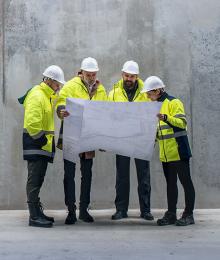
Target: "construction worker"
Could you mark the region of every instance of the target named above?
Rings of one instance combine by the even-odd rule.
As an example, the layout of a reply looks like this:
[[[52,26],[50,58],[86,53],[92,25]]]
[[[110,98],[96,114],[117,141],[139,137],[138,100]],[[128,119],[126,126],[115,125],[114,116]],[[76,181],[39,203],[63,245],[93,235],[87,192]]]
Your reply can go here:
[[[139,67],[137,63],[133,61],[128,61],[124,63],[122,70],[122,79],[117,82],[113,87],[109,94],[109,101],[118,102],[145,102],[149,100],[145,95],[141,93],[143,86],[143,81],[138,77],[139,73]],[[127,218],[127,214],[129,202],[130,182],[130,157],[120,155],[116,155],[116,196],[115,201],[116,211],[114,215],[112,215],[112,220],[118,220],[123,218]],[[154,218],[151,213],[150,206],[151,185],[150,184],[150,172],[149,161],[139,159],[135,159],[136,168],[137,172],[138,186],[138,192],[140,208],[140,217],[149,220],[153,220]]]
[[[157,224],[160,226],[175,224],[178,226],[184,226],[194,224],[194,219],[193,214],[195,198],[195,192],[190,173],[190,169],[189,160],[191,156],[191,152],[188,141],[186,129],[187,123],[183,104],[180,100],[167,94],[164,90],[165,86],[161,79],[155,76],[152,76],[146,79],[142,93],[146,92],[147,97],[153,101],[162,102],[162,106],[159,114],[157,115],[159,120],[158,127],[158,136],[160,152],[160,159],[162,162],[163,170],[167,185],[167,195],[168,209],[162,218],[157,220]],[[185,208],[181,218],[177,220],[176,215],[176,208],[178,195],[177,176],[178,176],[184,190],[185,196]]]
[[[27,160],[28,175],[26,188],[27,196],[27,201],[30,215],[29,220],[29,225],[39,227],[52,227],[54,220],[54,218],[46,216],[43,212],[42,205],[40,201],[39,194],[43,183],[49,161],[52,164],[55,152],[54,133],[54,115],[53,102],[56,97],[55,93],[58,91],[61,85],[65,84],[64,73],[60,67],[53,65],[47,68],[43,73],[43,80],[40,84],[35,86],[31,89],[22,97],[18,99],[21,104],[23,104],[25,110],[24,117],[23,142],[23,156],[24,160]]]
[[[59,118],[63,120],[69,114],[65,108],[66,102],[66,98],[78,98],[88,100],[103,101],[107,100],[106,92],[104,87],[97,78],[97,72],[99,71],[98,62],[93,58],[89,57],[84,59],[81,64],[81,69],[77,76],[73,78],[65,84],[60,92],[59,97],[57,104],[57,114]],[[91,151],[80,154],[81,176],[81,189],[80,193],[79,214],[79,219],[85,222],[93,222],[94,220],[92,216],[88,212],[88,207],[90,203],[90,196],[92,176],[92,171],[93,159],[95,155],[95,151]],[[64,159],[64,185],[65,203],[68,209],[68,214],[65,221],[65,224],[74,224],[77,220],[76,216],[75,195],[75,163]],[[59,138],[58,143],[58,147],[62,148],[62,138]],[[62,124],[61,126],[60,137],[62,137]]]

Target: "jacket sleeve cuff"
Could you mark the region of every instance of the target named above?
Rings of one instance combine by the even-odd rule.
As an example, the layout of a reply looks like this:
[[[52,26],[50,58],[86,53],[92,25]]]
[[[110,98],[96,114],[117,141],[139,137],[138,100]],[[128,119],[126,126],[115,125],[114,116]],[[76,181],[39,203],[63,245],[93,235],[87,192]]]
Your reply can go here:
[[[169,122],[170,116],[168,115],[167,114],[165,120],[163,121],[171,127],[175,127]]]

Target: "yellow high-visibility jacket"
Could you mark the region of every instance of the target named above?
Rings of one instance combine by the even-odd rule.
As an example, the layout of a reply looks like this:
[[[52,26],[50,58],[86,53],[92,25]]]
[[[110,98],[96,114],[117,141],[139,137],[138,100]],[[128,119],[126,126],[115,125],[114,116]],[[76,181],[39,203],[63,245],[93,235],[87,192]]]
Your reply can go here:
[[[54,91],[46,84],[43,82],[38,85],[32,88],[23,98],[22,102],[25,110],[24,117],[23,142],[23,156],[24,160],[32,160],[45,159],[50,162],[52,162],[54,157],[55,152],[54,131],[54,118],[53,101],[56,97]]]
[[[169,162],[189,159],[192,156],[188,140],[186,128],[187,124],[186,117],[183,104],[179,99],[169,96],[166,92],[157,100],[162,103],[160,114],[166,114],[167,118],[165,122],[160,120],[158,126],[157,139],[159,140],[160,156],[160,160],[163,162]]]
[[[58,99],[56,106],[56,109],[58,109],[62,108],[66,106],[66,98],[76,98],[88,100],[101,101],[106,101],[107,99],[107,97],[105,89],[103,85],[99,83],[96,91],[92,97],[90,99],[90,96],[87,88],[79,76],[75,77],[66,83],[60,91]]]
[[[84,83],[79,76],[77,76],[72,79],[65,84],[61,90],[59,94],[59,97],[56,106],[57,111],[66,107],[66,98],[76,98],[88,100],[101,101],[107,101],[107,95],[104,86],[98,82],[96,91],[91,95],[89,93],[87,88]],[[63,138],[63,121],[62,121],[60,129],[59,137],[57,145],[57,149],[58,148],[62,150]],[[85,152],[85,157],[86,159],[90,159],[94,157],[95,155],[95,151]]]
[[[127,94],[123,86],[123,79],[121,79],[115,84],[114,85],[112,89],[109,94],[108,99],[109,101],[120,102],[129,102]],[[138,79],[138,87],[135,94],[133,99],[132,102],[141,102],[150,101],[149,97],[148,99],[145,93],[140,93],[143,87],[143,81],[140,79]]]

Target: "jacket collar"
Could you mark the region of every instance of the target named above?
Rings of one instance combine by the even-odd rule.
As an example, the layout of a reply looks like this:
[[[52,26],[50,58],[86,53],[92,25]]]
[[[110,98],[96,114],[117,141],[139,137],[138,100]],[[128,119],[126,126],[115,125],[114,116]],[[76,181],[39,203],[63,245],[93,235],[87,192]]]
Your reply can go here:
[[[136,92],[138,90],[139,93],[141,91],[143,87],[143,83],[141,79],[138,78],[137,81],[137,87]],[[115,85],[115,86],[120,88],[125,91],[124,87],[123,86],[123,79],[119,80]]]
[[[50,98],[50,97],[55,95],[55,93],[53,89],[48,86],[45,82],[41,82],[40,85],[41,88],[48,98]]]
[[[100,87],[98,86],[102,84],[101,83],[97,78],[96,80],[92,88],[93,89],[89,89],[89,88],[85,82],[84,82],[80,76],[77,76],[72,79],[74,83],[75,83],[81,86],[81,88],[82,86],[84,90],[89,93],[90,99],[93,96],[98,89]]]
[[[168,96],[169,95],[165,92],[156,100],[159,102],[163,102]]]

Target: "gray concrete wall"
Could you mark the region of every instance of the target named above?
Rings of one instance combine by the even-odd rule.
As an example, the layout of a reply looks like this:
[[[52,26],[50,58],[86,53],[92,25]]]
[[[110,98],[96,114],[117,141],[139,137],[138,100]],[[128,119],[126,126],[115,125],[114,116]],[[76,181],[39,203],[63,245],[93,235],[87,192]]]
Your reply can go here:
[[[39,83],[42,78],[41,74],[45,67],[52,64],[56,64],[64,68],[66,79],[71,78],[79,68],[82,58],[89,56],[97,58],[100,68],[99,77],[109,91],[114,82],[120,78],[120,71],[123,64],[126,60],[133,59],[139,63],[142,79],[152,74],[161,76],[164,80],[170,93],[181,98],[184,102],[189,124],[190,140],[193,152],[192,167],[192,175],[196,190],[196,208],[220,208],[219,194],[220,190],[220,157],[219,153],[220,141],[219,105],[220,89],[220,25],[219,21],[220,13],[220,0],[135,0],[104,0],[96,1],[88,0],[70,1],[54,0],[30,1],[18,0],[14,1],[0,0],[0,113],[0,208],[10,208],[17,209],[26,207],[25,184],[27,175],[26,164],[22,159],[22,149],[23,107],[17,103],[17,98],[33,85]],[[92,194],[92,208],[106,208],[114,206],[115,164],[114,155],[107,153],[98,153],[94,164]],[[44,186],[41,193],[42,201],[50,208],[64,208],[62,182],[63,174],[62,153],[57,151],[55,163],[49,166]],[[152,208],[166,208],[165,184],[156,149],[151,165],[152,195]],[[138,207],[137,198],[137,185],[135,169],[132,162],[131,169],[131,207]],[[79,196],[80,173],[77,169],[77,200]],[[179,207],[183,207],[183,195],[181,190],[180,195]],[[57,119],[57,128],[59,123]]]

